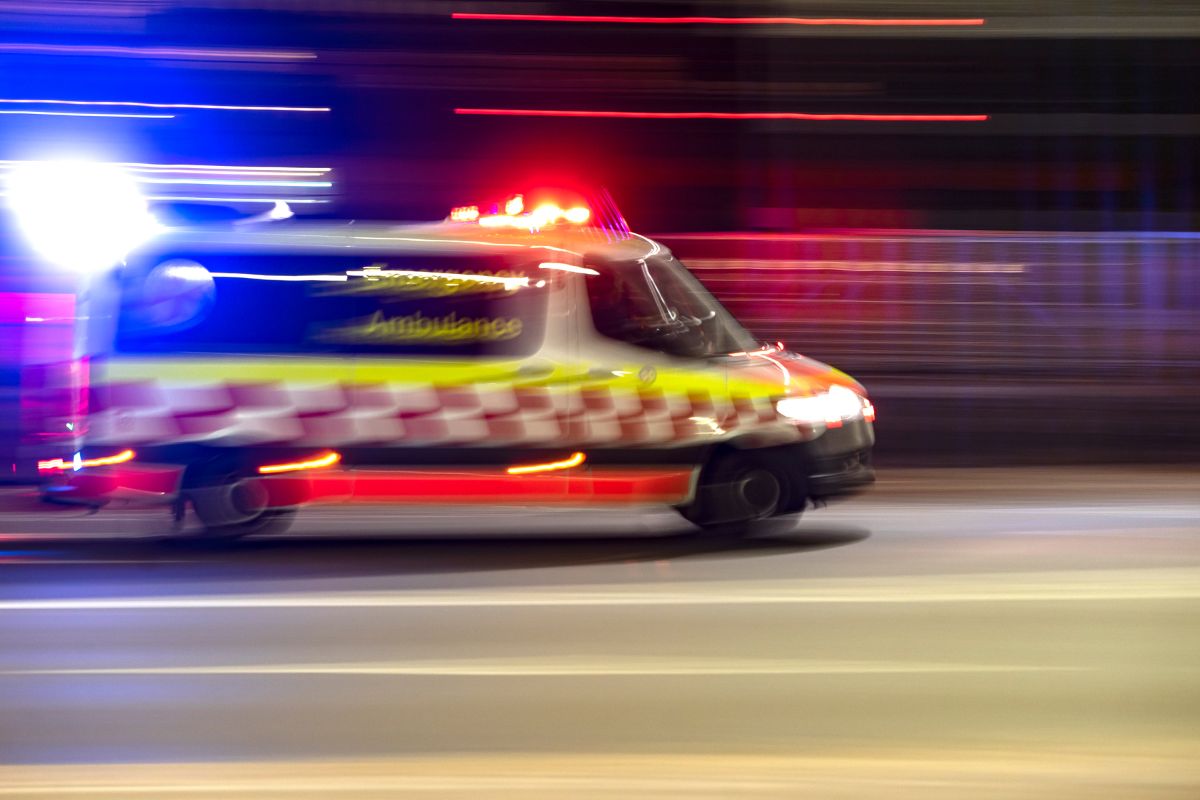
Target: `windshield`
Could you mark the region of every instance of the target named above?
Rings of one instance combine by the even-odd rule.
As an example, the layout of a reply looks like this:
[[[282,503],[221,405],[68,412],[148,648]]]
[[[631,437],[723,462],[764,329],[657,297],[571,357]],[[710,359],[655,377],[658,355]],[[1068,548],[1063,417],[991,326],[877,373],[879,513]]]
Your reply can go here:
[[[705,358],[754,349],[756,341],[681,263],[669,256],[659,256],[636,262],[610,265],[588,279],[588,292],[593,321],[598,332],[612,339],[682,357]]]

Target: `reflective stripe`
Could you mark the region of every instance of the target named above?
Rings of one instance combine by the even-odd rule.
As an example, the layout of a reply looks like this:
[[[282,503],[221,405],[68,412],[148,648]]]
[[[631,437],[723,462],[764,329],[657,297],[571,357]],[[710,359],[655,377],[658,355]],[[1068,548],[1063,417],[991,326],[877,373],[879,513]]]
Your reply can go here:
[[[317,358],[302,356],[210,358],[110,358],[95,376],[88,442],[132,446],[194,441],[223,446],[300,444],[324,447],[454,445],[673,445],[727,438],[752,427],[777,422],[773,401],[785,392],[774,370],[679,369],[662,364],[649,373],[641,363],[599,373],[585,364],[547,364],[545,372],[521,370],[538,362],[520,361]]]

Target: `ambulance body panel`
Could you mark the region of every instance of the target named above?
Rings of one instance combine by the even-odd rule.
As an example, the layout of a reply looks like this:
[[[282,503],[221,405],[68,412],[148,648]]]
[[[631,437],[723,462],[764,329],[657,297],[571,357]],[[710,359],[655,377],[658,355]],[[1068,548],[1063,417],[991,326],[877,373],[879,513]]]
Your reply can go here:
[[[295,222],[167,232],[130,257],[125,267],[101,278],[90,294],[90,396],[76,463],[136,453],[122,463],[68,470],[58,496],[99,503],[130,497],[173,504],[178,516],[190,502],[209,529],[241,533],[308,502],[549,502],[670,503],[700,525],[718,525],[802,510],[808,504],[869,484],[874,411],[861,384],[826,365],[754,340],[663,246],[638,235],[614,237],[594,228],[489,229],[467,222],[400,226]]]

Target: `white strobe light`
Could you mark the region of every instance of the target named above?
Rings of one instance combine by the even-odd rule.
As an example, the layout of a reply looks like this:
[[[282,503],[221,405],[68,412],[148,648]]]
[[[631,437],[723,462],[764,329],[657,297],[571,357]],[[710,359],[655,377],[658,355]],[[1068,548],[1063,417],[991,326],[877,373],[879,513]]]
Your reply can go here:
[[[149,212],[145,200],[133,179],[116,165],[79,161],[26,162],[11,172],[7,180],[7,200],[22,232],[33,248],[44,258],[55,265],[83,272],[103,270],[123,261],[129,252],[149,238],[159,227]]]

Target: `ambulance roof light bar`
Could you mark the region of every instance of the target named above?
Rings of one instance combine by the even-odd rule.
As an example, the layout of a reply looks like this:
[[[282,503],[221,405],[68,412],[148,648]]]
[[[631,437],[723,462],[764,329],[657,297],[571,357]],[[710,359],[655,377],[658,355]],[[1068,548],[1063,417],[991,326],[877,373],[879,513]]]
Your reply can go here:
[[[499,207],[495,213],[482,214],[478,205],[463,206],[452,209],[449,216],[450,221],[476,224],[489,228],[511,228],[526,229],[532,231],[563,223],[574,225],[582,225],[588,222],[591,217],[591,210],[584,206],[573,206],[565,209],[552,202],[541,203],[527,212],[523,195],[518,194],[510,197],[503,204],[501,214]]]

